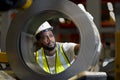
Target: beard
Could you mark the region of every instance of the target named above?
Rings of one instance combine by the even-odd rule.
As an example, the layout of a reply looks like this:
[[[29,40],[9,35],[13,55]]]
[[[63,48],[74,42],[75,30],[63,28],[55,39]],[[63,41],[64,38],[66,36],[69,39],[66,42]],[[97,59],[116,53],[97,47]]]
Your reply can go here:
[[[55,42],[53,46],[42,45],[44,49],[51,51],[55,49],[56,45],[56,44]]]

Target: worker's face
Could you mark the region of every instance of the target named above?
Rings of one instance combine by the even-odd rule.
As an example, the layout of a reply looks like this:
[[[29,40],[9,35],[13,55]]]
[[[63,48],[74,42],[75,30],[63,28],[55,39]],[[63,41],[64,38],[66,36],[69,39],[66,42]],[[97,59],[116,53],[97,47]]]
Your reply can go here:
[[[53,35],[52,31],[47,31],[42,33],[41,34],[41,39],[40,39],[42,47],[48,50],[53,50],[56,46],[54,34]]]

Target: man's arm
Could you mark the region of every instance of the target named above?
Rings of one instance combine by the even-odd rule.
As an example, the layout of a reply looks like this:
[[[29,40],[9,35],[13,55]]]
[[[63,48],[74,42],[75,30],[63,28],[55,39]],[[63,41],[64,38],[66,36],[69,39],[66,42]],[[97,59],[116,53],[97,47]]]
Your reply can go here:
[[[74,49],[75,55],[78,55],[80,48],[80,44],[77,44]]]

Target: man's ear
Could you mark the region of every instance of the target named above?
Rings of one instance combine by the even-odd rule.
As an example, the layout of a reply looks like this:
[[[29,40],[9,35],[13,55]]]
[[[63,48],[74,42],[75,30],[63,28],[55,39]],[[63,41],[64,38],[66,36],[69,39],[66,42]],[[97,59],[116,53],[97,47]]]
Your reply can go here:
[[[75,53],[75,55],[78,55],[80,48],[80,44],[77,44],[74,49]]]
[[[35,41],[34,43],[35,51],[36,51],[41,48],[41,43],[39,41]]]
[[[35,44],[40,47],[41,47],[41,42],[40,41],[36,41]]]

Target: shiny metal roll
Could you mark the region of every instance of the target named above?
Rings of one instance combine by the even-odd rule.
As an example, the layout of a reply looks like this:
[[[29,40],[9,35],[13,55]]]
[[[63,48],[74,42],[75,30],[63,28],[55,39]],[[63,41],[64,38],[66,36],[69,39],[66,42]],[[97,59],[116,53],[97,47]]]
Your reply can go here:
[[[6,48],[8,56],[8,59],[12,69],[18,77],[22,80],[66,80],[71,77],[81,72],[82,71],[88,70],[89,67],[94,66],[96,62],[99,58],[100,51],[101,47],[101,43],[99,33],[94,23],[83,10],[82,10],[75,4],[67,0],[35,0],[31,7],[28,9],[24,11],[20,11],[12,22],[7,34],[6,44]],[[64,17],[69,19],[73,21],[77,27],[80,33],[81,41],[80,40],[81,45],[78,57],[75,62],[71,65],[71,67],[62,72],[58,74],[49,74],[44,71],[35,63],[33,51],[34,51],[34,40],[33,36],[39,25],[43,23],[44,21],[49,20],[53,18],[57,18],[59,17]]]

